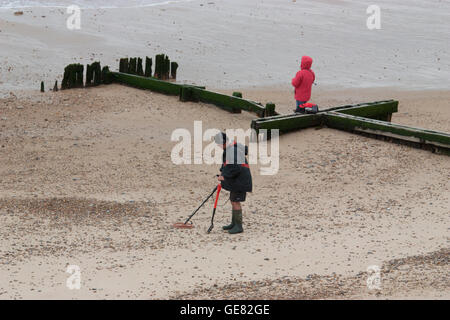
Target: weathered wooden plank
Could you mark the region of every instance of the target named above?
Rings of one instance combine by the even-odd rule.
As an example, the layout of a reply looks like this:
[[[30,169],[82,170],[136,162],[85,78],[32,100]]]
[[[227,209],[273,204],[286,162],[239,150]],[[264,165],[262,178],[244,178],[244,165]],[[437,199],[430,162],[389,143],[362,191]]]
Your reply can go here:
[[[208,98],[204,96],[200,97],[199,92],[200,91],[194,89],[198,89],[201,90],[203,89],[192,87],[194,86],[186,86],[188,85],[181,87],[180,96],[180,100],[184,102],[190,101],[197,102],[201,101],[210,104],[212,104],[220,108],[232,113],[240,113],[241,111],[240,109],[234,108],[228,104],[226,103],[218,103],[214,101],[211,101],[211,99],[206,99]]]
[[[263,117],[265,113],[265,108],[257,103],[239,97],[231,96],[206,90],[205,87],[179,84],[141,76],[133,75],[117,72],[112,72],[115,81],[142,89],[146,89],[165,94],[172,95],[179,95],[181,101],[198,101],[215,105],[230,112],[239,113],[243,110],[256,113],[258,116]]]
[[[263,117],[265,112],[265,108],[264,107],[253,102],[236,96],[231,96],[194,87],[192,90],[192,94],[195,99],[202,102],[216,105],[216,106],[224,108],[232,112],[240,112],[243,110],[256,113],[258,116]]]
[[[165,94],[170,95],[174,95],[179,96],[182,85],[170,82],[160,80],[153,78],[146,77],[117,72],[112,72],[114,80],[120,83],[125,84],[142,89],[146,89]]]
[[[390,100],[388,101],[380,101],[376,102],[357,105],[350,107],[343,108],[335,110],[335,112],[357,116],[367,118],[386,121],[389,121],[392,113],[398,112],[398,101]],[[330,110],[326,111],[329,112]]]
[[[282,133],[321,125],[322,119],[322,115],[318,114],[299,114],[281,119],[274,119],[264,120],[267,118],[256,119],[252,121],[251,127],[256,130],[265,129],[279,129],[281,134]]]
[[[367,114],[367,117],[373,116],[386,115],[393,112],[397,112],[398,108],[398,101],[390,100],[381,100],[383,101],[378,101],[367,103],[352,104],[329,108],[325,109],[321,109],[317,114],[322,114],[331,111],[336,111],[340,112],[343,110],[351,109],[348,113],[365,117],[364,113]],[[279,120],[292,117],[299,115],[295,113],[290,113],[292,114],[276,115],[271,117],[267,117],[259,119],[260,121]]]
[[[450,134],[436,131],[418,128],[376,120],[335,112],[332,111],[324,114],[324,123],[329,127],[346,131],[366,133],[379,136],[416,143],[422,145],[430,145],[439,148],[450,149]]]
[[[368,103],[362,103],[358,104],[341,106],[322,110],[315,114],[319,116],[330,111],[330,110],[374,119],[387,120],[393,112],[398,112],[398,101],[390,100],[384,100]],[[256,119],[255,124],[257,127],[266,128],[266,127],[282,129],[289,131],[303,128],[309,120],[303,120],[304,119],[315,119],[309,126],[313,126],[318,121],[318,117],[310,117],[302,118],[302,117],[311,115],[295,114],[284,115],[280,115]],[[295,128],[296,123],[300,123],[301,127]],[[266,122],[271,123],[266,126],[261,124]],[[301,120],[298,120],[299,116]]]

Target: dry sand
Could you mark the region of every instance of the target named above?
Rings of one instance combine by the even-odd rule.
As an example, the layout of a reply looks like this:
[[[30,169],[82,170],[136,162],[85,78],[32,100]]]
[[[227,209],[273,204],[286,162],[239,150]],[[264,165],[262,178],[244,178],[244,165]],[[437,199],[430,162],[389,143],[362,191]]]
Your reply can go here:
[[[179,102],[176,98],[116,85],[89,89],[79,89],[55,93],[30,93],[1,100],[1,153],[0,211],[2,215],[0,298],[133,298],[146,299],[183,297],[297,298],[448,298],[450,284],[448,250],[450,191],[450,161],[448,157],[329,129],[309,129],[282,136],[280,140],[280,172],[275,176],[259,176],[257,166],[252,167],[255,189],[244,206],[244,234],[231,236],[219,229],[230,219],[230,204],[221,199],[215,228],[212,234],[206,235],[210,217],[211,203],[194,218],[195,228],[191,230],[171,229],[171,223],[182,220],[197,206],[215,184],[213,177],[219,168],[214,165],[175,166],[170,160],[172,129],[180,127],[191,128],[194,120],[202,120],[205,128],[248,128],[254,114],[231,114],[209,105]],[[398,92],[391,95],[400,99],[400,113],[393,116],[395,122],[447,130],[450,117],[448,105],[449,92],[423,93],[421,98]],[[71,264],[80,265],[82,272],[82,288],[71,291],[66,288],[66,267]],[[375,264],[383,268],[381,290],[368,290],[365,286],[367,267]],[[360,98],[349,99],[347,94],[320,92],[321,103],[361,102]],[[289,107],[276,97],[285,97],[284,93],[247,91],[244,96],[267,96],[279,103],[282,110]],[[435,98],[437,113],[422,113],[422,103]],[[373,97],[374,92],[353,90],[353,96]],[[391,269],[392,259],[399,259],[401,268]]]
[[[450,158],[427,152],[330,129],[308,129],[280,137],[280,172],[274,176],[260,176],[257,166],[252,166],[255,189],[244,205],[244,233],[232,237],[219,228],[230,220],[230,203],[225,203],[226,193],[221,197],[214,231],[208,236],[211,202],[194,218],[194,230],[172,230],[171,223],[184,220],[213,188],[218,166],[175,166],[170,160],[170,135],[175,128],[192,128],[194,120],[202,120],[205,128],[248,128],[254,114],[231,114],[206,104],[180,103],[178,99],[118,85],[41,94],[36,92],[42,79],[48,87],[61,78],[64,65],[73,62],[87,63],[96,59],[116,69],[120,56],[145,56],[165,52],[180,63],[180,81],[205,85],[230,93],[234,88],[255,101],[276,103],[278,112],[287,113],[294,107],[289,82],[303,53],[313,55],[318,82],[312,99],[322,107],[395,98],[401,103],[393,122],[450,132],[449,50],[444,40],[450,33],[446,16],[448,1],[437,1],[423,8],[424,1],[378,1],[385,10],[382,31],[370,33],[365,26],[367,1],[296,1],[216,0],[138,9],[83,11],[82,30],[76,32],[65,29],[66,15],[63,9],[26,9],[23,16],[14,16],[12,10],[0,10],[0,141],[0,299],[25,298],[47,299],[186,298],[449,298]],[[81,267],[82,285],[80,291],[66,288],[67,264]],[[368,265],[381,266],[381,290],[368,290],[365,284]]]

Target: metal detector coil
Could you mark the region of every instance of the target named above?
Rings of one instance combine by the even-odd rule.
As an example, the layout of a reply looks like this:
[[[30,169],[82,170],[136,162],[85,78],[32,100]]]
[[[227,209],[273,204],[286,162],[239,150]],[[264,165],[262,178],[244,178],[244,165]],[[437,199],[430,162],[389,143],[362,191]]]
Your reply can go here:
[[[208,232],[209,234],[213,227],[213,222],[216,209],[219,195],[221,188],[222,187],[220,183],[214,189],[211,193],[202,203],[187,219],[184,223],[180,222],[175,223],[172,225],[174,228],[183,229],[190,229],[194,228],[192,223],[187,224],[191,219],[207,201],[213,196],[216,191],[218,191],[216,197],[214,206],[213,215],[211,221],[211,225],[209,229],[208,228]]]

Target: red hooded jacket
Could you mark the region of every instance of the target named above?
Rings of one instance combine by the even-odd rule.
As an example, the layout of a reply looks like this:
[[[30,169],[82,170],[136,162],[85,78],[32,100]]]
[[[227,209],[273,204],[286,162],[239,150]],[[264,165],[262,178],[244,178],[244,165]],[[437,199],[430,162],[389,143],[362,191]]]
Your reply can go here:
[[[312,85],[315,80],[315,73],[311,70],[311,66],[313,61],[311,57],[307,56],[303,56],[301,62],[301,70],[297,72],[296,76],[292,80],[292,84],[295,88],[295,100],[307,102],[311,97],[311,91]]]

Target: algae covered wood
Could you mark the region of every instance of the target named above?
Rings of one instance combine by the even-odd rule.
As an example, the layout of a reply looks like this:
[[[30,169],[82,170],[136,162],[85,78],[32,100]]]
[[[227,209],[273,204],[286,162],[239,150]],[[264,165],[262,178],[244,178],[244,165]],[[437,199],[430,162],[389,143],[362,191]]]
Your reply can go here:
[[[152,58],[146,57],[145,70],[144,76],[145,75],[147,77],[151,77],[152,75]]]
[[[153,78],[149,78],[117,72],[111,72],[114,80],[120,83],[127,84],[139,88],[152,90],[154,91],[171,95],[179,95],[181,101],[199,101],[216,105],[217,106],[230,112],[239,113],[243,110],[256,113],[260,117],[264,116],[265,111],[264,107],[252,101],[219,93],[208,91],[203,87],[177,84],[160,80]]]
[[[392,100],[384,100],[368,103],[364,103],[347,105],[341,106],[320,110],[317,114],[324,114],[330,111],[343,112],[358,115],[369,118],[384,118],[390,116],[394,112],[398,112],[398,101]],[[267,116],[264,118],[258,119],[259,123],[266,121],[278,120],[282,121],[289,118],[298,116],[300,114],[294,113],[290,114],[278,115],[271,116]]]
[[[255,113],[260,117],[264,116],[265,111],[264,107],[252,101],[246,100],[238,97],[230,96],[223,94],[219,93],[196,88],[193,89],[196,99],[199,101],[213,104],[220,107],[233,110],[232,112],[240,113],[242,110]]]
[[[177,76],[178,64],[177,62],[171,62],[170,68],[171,72],[171,78],[175,80],[176,80]]]
[[[334,111],[336,112],[373,119],[386,121],[390,121],[392,113],[398,112],[398,101],[390,100],[386,101],[381,101],[356,105],[336,110]],[[331,111],[330,109],[326,111]]]
[[[253,129],[257,130],[264,129],[279,129],[281,134],[282,133],[312,127],[318,126],[322,124],[322,116],[318,114],[300,114],[281,120],[277,119],[273,119],[265,120],[267,118],[257,119],[253,120],[251,125]]]
[[[432,145],[437,147],[450,148],[450,134],[436,131],[418,128],[381,121],[334,112],[328,112],[325,116],[325,123],[328,127],[353,132],[360,132],[402,140],[428,145]]]
[[[83,76],[84,66],[80,64],[71,64],[67,66],[66,66],[64,70],[64,74],[61,89],[68,89],[72,88],[83,87]]]
[[[179,95],[182,85],[164,81],[156,79],[122,73],[116,72],[111,72],[112,79],[120,83],[143,89],[146,89],[165,94],[172,95]]]
[[[198,98],[196,98],[195,94],[191,86],[190,86],[185,85],[180,87],[180,101],[185,102],[191,101],[196,102],[198,102]]]
[[[274,115],[275,113],[275,104],[273,103],[268,103],[266,104],[265,113],[265,117],[269,117]]]
[[[169,79],[170,75],[170,60],[168,56],[166,56],[164,57],[163,68],[163,73],[162,77],[164,81],[165,80]]]
[[[155,56],[155,70],[154,77],[160,80],[162,79],[164,70],[164,65],[163,67],[164,61],[164,54],[159,54]]]
[[[88,84],[91,86],[97,86],[101,84],[101,66],[100,62],[93,62],[90,66],[88,65],[89,70],[90,69],[89,74],[90,72],[89,79],[90,83]],[[88,76],[86,76],[86,83],[88,80]],[[87,86],[88,86],[87,82],[86,85]]]
[[[101,82],[104,84],[111,84],[113,81],[113,77],[111,72],[110,71],[108,66],[104,66],[102,69],[101,76]]]
[[[137,61],[137,69],[136,71],[137,75],[142,76],[144,76],[143,62],[142,58],[138,58]]]
[[[93,70],[92,66],[88,64],[86,68],[86,77],[85,86],[87,87],[92,86],[93,76]]]
[[[76,69],[76,78],[75,83],[76,83],[75,87],[80,88],[82,88],[84,85],[84,79],[83,75],[84,71],[84,66],[80,64],[77,64]]]
[[[124,73],[128,73],[128,71],[129,59],[127,58],[122,58],[121,60],[120,58],[119,71],[119,72]]]
[[[129,74],[133,74],[133,75],[137,74],[137,58],[131,58],[129,59],[128,72]]]

